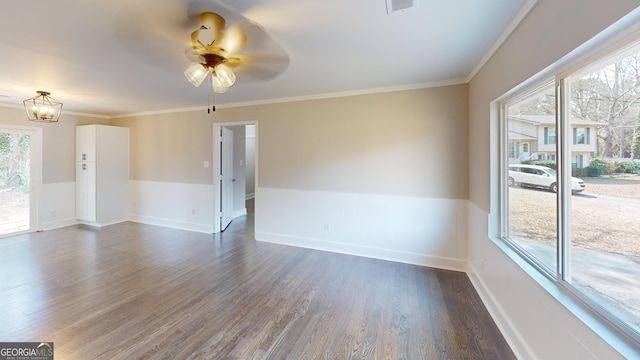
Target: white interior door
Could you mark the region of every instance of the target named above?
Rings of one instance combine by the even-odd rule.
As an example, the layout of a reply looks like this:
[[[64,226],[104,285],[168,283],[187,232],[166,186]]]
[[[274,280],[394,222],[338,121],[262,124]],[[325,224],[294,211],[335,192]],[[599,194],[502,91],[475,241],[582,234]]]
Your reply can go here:
[[[234,206],[234,193],[233,154],[233,131],[222,126],[221,131],[221,172],[220,176],[221,194],[220,204],[221,218],[221,231],[223,231],[231,222],[233,218]]]

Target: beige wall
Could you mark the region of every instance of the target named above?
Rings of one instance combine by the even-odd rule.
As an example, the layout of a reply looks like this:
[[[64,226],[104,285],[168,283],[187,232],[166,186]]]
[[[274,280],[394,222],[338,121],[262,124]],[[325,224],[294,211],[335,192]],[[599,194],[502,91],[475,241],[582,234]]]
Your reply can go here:
[[[212,180],[211,170],[202,168],[202,161],[212,159],[212,122],[258,121],[259,187],[276,188],[466,199],[468,194],[467,149],[467,85],[454,86],[379,94],[220,109],[210,116],[204,111],[115,119],[112,124],[130,127],[132,148],[132,179],[137,180],[210,184]]]
[[[63,112],[58,123],[46,123],[32,122],[27,120],[24,109],[20,108],[0,107],[0,124],[40,127],[43,129],[42,172],[42,178],[43,184],[70,182],[75,182],[75,128],[78,125],[95,124],[108,124],[108,120],[68,114]]]
[[[204,168],[204,161],[212,162],[213,119],[219,116],[217,112],[213,115],[207,115],[206,111],[191,111],[186,112],[113,119],[111,125],[130,127],[131,157],[131,169],[130,176],[132,180],[202,184],[213,184],[212,167]]]

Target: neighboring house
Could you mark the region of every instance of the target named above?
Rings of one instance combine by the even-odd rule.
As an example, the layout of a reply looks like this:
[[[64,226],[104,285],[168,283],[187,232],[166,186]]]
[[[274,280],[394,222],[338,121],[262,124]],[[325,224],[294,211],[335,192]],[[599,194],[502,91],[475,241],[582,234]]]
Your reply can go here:
[[[528,160],[556,160],[556,131],[554,115],[519,115],[508,117],[509,137],[508,141],[509,163],[521,163]],[[572,117],[571,121],[572,135],[572,148],[571,159],[573,167],[581,168],[589,166],[591,158],[595,156],[597,149],[596,129],[599,123],[594,121]]]

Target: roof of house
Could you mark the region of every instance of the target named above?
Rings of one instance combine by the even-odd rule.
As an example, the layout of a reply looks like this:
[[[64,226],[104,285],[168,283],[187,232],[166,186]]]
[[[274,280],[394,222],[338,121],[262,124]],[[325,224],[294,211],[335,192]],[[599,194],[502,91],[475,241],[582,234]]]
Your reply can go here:
[[[555,125],[555,115],[519,115],[515,116],[509,116],[510,119],[520,121],[528,122],[534,125]],[[586,119],[579,118],[575,117],[571,117],[571,125],[590,125],[595,126],[602,125],[602,123]]]
[[[518,133],[513,131],[509,131],[509,139],[510,141],[515,140],[536,140],[537,138],[536,136],[528,135],[529,134]]]

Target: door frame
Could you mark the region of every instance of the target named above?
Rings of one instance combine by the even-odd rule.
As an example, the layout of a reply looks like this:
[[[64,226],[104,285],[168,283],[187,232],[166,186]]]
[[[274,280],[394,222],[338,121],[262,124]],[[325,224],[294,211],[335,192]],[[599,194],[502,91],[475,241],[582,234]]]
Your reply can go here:
[[[228,127],[221,127],[220,138],[222,142],[219,147],[221,148],[220,164],[221,170],[221,178],[219,182],[221,189],[221,196],[219,200],[219,209],[221,210],[220,225],[221,231],[224,231],[234,219],[235,199],[235,178],[234,173],[235,157],[234,140],[235,132]]]
[[[218,146],[220,136],[221,128],[226,127],[249,125],[255,125],[255,177],[256,190],[255,193],[255,200],[257,203],[258,191],[258,181],[259,177],[258,168],[259,159],[258,132],[258,120],[252,121],[226,122],[213,123],[213,153],[212,160],[213,182],[213,197],[212,201],[213,207],[213,233],[219,233],[222,231],[220,221],[221,214],[220,207],[218,206],[221,194],[220,175],[221,164],[220,161],[220,147]],[[257,215],[254,209],[254,220]]]
[[[20,126],[0,123],[0,132],[8,132],[25,133],[31,135],[30,150],[30,177],[31,181],[30,185],[29,204],[29,229],[22,231],[1,235],[1,237],[36,231],[40,229],[39,218],[39,193],[42,186],[42,136],[43,128],[35,126]]]

